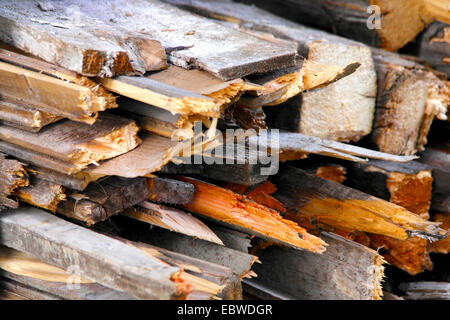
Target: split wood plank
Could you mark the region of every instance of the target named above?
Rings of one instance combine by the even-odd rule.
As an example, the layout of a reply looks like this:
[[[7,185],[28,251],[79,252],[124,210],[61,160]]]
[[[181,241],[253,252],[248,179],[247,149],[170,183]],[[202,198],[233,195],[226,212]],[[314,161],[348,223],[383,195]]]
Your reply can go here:
[[[402,283],[400,284],[400,288],[405,294],[405,299],[408,300],[450,300],[450,283],[448,282],[419,281],[418,282]]]
[[[84,75],[91,76],[96,75],[110,77],[123,74],[142,74],[150,70],[159,70],[167,67],[167,60],[164,49],[158,41],[134,31],[125,29],[117,25],[105,23],[96,17],[90,17],[81,12],[79,7],[74,7],[77,3],[50,2],[51,10],[42,10],[38,2],[20,0],[13,3],[3,1],[0,13],[0,23],[1,27],[0,39],[13,46],[26,51],[47,61]]]
[[[60,185],[45,181],[38,178],[33,177],[30,181],[30,185],[28,186],[19,188],[14,191],[14,195],[20,200],[35,206],[48,210],[52,212],[56,212],[57,207],[60,202],[66,199],[65,192],[64,188]]]
[[[28,186],[29,184],[28,174],[27,173],[24,164],[16,160],[12,159],[8,159],[7,155],[0,153],[0,207],[0,211],[6,209],[7,207],[12,208],[16,208],[19,206],[18,202],[8,197],[18,188]]]
[[[254,4],[269,11],[292,20],[315,26],[368,44],[372,46],[379,46],[386,50],[395,51],[412,41],[421,30],[433,19],[422,1],[411,1],[405,2],[401,0],[342,0],[334,0],[325,2],[317,0],[295,0],[281,1],[261,0],[257,1],[251,0],[239,0],[239,2]],[[374,14],[378,13],[375,9],[369,10],[371,5],[375,5],[379,7],[380,20],[376,20]]]
[[[148,198],[149,194],[146,178],[122,178],[113,176],[98,182],[93,182],[82,192],[67,192],[67,200],[59,203],[56,212],[66,216],[84,222],[89,226],[104,220],[125,210],[143,201]]]
[[[132,208],[125,210],[121,214],[134,219],[172,231],[184,234],[192,237],[201,239],[223,245],[222,241],[217,236],[210,228],[198,219],[183,211],[161,205],[156,204],[146,201],[145,201]]]
[[[413,236],[417,236],[427,239],[441,239],[447,236],[447,231],[439,228],[438,224],[425,220],[419,216],[397,205],[325,179],[309,174],[298,168],[282,166],[278,175],[274,177],[273,181],[277,189],[273,196],[283,203],[287,211],[285,217],[307,226],[317,223],[336,228],[351,231],[356,230],[369,232],[389,236],[401,240],[405,240]]]
[[[308,84],[309,80],[314,79],[317,84],[324,83],[329,84],[323,88],[302,94],[293,103],[292,112],[279,114],[280,118],[286,116],[286,120],[295,126],[295,131],[305,134],[341,141],[356,141],[371,132],[376,91],[376,75],[370,49],[362,43],[355,42],[297,24],[255,7],[228,1],[204,1],[166,0],[166,1],[194,11],[212,18],[227,21],[236,25],[239,29],[249,33],[260,32],[279,39],[289,40],[297,43],[299,53],[307,59],[296,77],[303,77],[300,81],[303,88],[311,89],[315,87],[312,83]],[[274,100],[264,101],[260,98],[255,99],[251,104],[271,105],[280,103],[286,100],[279,97],[278,92]],[[337,66],[342,69],[350,69],[345,72],[341,71],[341,76],[332,76],[332,72],[328,70],[328,81],[324,81],[327,73],[325,65]],[[289,98],[304,90],[296,91],[293,85],[286,87],[288,92],[285,96]],[[242,103],[249,104],[249,100],[243,98]],[[285,80],[287,76],[279,78],[278,82]],[[293,113],[298,113],[299,117],[293,117]],[[359,65],[355,72],[355,64]],[[321,104],[320,110],[316,107]]]
[[[450,237],[446,238],[435,242],[433,242],[429,244],[429,248],[430,252],[445,254],[446,254],[450,252]],[[441,228],[445,229],[446,230],[450,230],[450,213],[435,213],[432,218],[432,221],[438,222],[442,222]]]
[[[66,117],[75,121],[85,122],[91,124],[95,122],[98,112],[111,108],[118,107],[114,99],[108,95],[104,96],[86,86],[61,80],[51,76],[0,61],[0,72],[3,80],[0,84],[0,94],[11,99],[18,99],[42,111],[59,116]]]
[[[4,124],[33,132],[37,132],[47,125],[57,121],[61,119],[61,117],[55,115],[40,111],[32,106],[22,103],[16,100],[12,100],[3,98],[0,101],[0,123],[4,121]]]
[[[162,177],[156,177],[147,178],[148,185],[150,194],[149,199],[153,202],[172,204],[187,204],[192,202],[193,197],[195,189],[194,186],[188,183],[173,179]]]
[[[67,270],[72,266],[78,267],[81,276],[110,288],[122,291],[142,299],[162,299],[185,298],[189,293],[186,282],[180,279],[181,269],[162,264],[157,260],[146,255],[138,249],[71,223],[34,208],[22,208],[3,212],[0,218],[2,226],[2,244],[28,254],[42,261]],[[28,237],[21,237],[25,233]]]
[[[304,249],[309,250],[315,253],[321,253],[325,251],[325,242],[318,238],[309,234],[302,228],[295,223],[289,220],[283,219],[277,211],[265,207],[245,198],[245,196],[239,195],[230,191],[211,184],[185,177],[179,177],[180,180],[188,182],[194,185],[196,189],[192,203],[182,206],[190,211],[212,219],[217,222],[248,233],[291,247],[298,249]]]
[[[382,295],[381,282],[384,276],[383,267],[384,260],[376,251],[332,233],[323,232],[319,235],[329,244],[325,253],[320,256],[307,251],[300,251],[278,246],[270,246],[256,252],[262,263],[254,266],[255,271],[260,275],[256,279],[252,279],[252,283],[259,284],[280,292],[285,296],[289,296],[295,299],[319,300],[381,300]],[[279,261],[283,261],[282,267]]]
[[[77,5],[82,15],[98,19],[109,25],[118,26],[129,31],[137,32],[144,37],[148,37],[160,41],[167,53],[170,62],[185,68],[199,68],[207,71],[224,80],[229,80],[242,77],[252,73],[258,73],[270,71],[294,65],[296,58],[296,51],[289,48],[281,47],[246,34],[222,26],[209,20],[157,1],[133,0],[134,1],[116,0],[112,3],[105,0],[96,0],[89,3],[76,0],[64,0],[61,5]]]
[[[61,121],[45,128],[37,133],[32,133],[6,126],[0,126],[0,139],[23,148],[50,156],[56,159],[71,163],[80,170],[86,167],[90,164],[106,159],[112,158],[127,152],[133,149],[141,142],[137,134],[138,128],[134,121],[114,115],[102,113],[93,125],[83,124],[68,120]]]
[[[85,190],[85,189],[91,181],[85,175],[79,174],[70,175],[57,172],[50,169],[39,167],[30,164],[27,168],[27,173],[30,175],[42,180],[50,182],[54,184],[60,185],[66,188],[81,191]]]

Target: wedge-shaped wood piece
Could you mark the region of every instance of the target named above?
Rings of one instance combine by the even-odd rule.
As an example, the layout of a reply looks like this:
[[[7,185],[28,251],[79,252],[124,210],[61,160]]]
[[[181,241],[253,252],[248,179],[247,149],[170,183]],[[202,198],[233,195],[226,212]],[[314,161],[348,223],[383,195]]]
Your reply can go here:
[[[134,121],[117,116],[108,114],[102,114],[93,125],[82,124],[69,120],[65,120],[54,124],[37,133],[32,133],[6,126],[0,126],[0,139],[29,150],[41,153],[72,164],[81,170],[90,164],[103,160],[115,157],[133,149],[141,142],[137,135],[138,128]]]
[[[93,182],[82,192],[67,192],[67,200],[59,203],[56,211],[61,214],[74,219],[84,222],[89,225],[105,220],[114,215],[143,201],[149,197],[149,190],[147,186],[147,182],[145,178],[134,178],[130,179],[117,177],[109,177],[99,182]]]
[[[4,124],[33,132],[37,132],[43,127],[47,125],[57,121],[61,119],[61,117],[55,115],[40,111],[32,106],[24,104],[16,100],[12,100],[3,98],[0,101],[0,123],[4,122]]]
[[[303,90],[313,88],[320,84],[330,84],[324,88],[305,93],[295,100],[290,111],[276,114],[295,127],[295,131],[306,134],[342,141],[357,140],[371,132],[376,91],[376,75],[373,62],[369,48],[361,43],[351,41],[320,31],[305,27],[287,20],[268,12],[249,5],[239,4],[232,1],[205,1],[167,0],[167,2],[179,5],[209,17],[233,23],[241,30],[251,33],[258,32],[270,35],[276,39],[287,39],[298,44],[298,52],[307,59],[299,71],[280,78],[275,82],[270,83],[270,88],[278,87],[283,84],[291,77],[296,81],[285,87],[286,93],[276,95],[268,101],[263,100],[264,96],[254,100],[252,104],[268,105],[279,104],[287,97],[291,97]],[[339,67],[333,71],[331,66]],[[340,78],[344,79],[331,83]],[[241,102],[249,104],[247,100]],[[361,65],[356,70],[356,65]]]
[[[274,197],[281,201],[287,210],[285,217],[302,224],[319,223],[339,229],[364,231],[389,236],[397,239],[404,240],[412,236],[416,236],[434,240],[443,238],[447,236],[447,231],[440,229],[436,223],[430,222],[413,213],[397,205],[325,179],[307,173],[300,169],[288,166],[280,168],[279,174],[274,177],[273,181],[277,188]]]
[[[450,212],[450,150],[449,146],[443,145],[437,145],[426,149],[421,155],[419,161],[427,165],[432,167],[433,171],[434,184],[433,189],[433,194],[431,202],[431,208],[441,212]]]
[[[370,139],[380,151],[394,154],[409,155],[424,150],[424,146],[427,142],[427,136],[431,125],[435,117],[446,120],[447,109],[450,103],[450,90],[446,83],[439,79],[435,75],[418,64],[409,60],[402,59],[399,55],[377,49],[372,49],[378,77],[378,86],[377,101],[373,132]]]
[[[309,153],[321,155],[348,160],[358,162],[364,162],[368,160],[360,157],[393,161],[400,162],[406,162],[417,158],[413,156],[399,156],[376,151],[356,146],[311,136],[304,135],[299,133],[281,131],[272,133],[270,130],[266,133],[262,133],[258,136],[253,136],[249,137],[249,145],[252,147],[258,147],[264,150],[271,150],[271,153],[278,153],[280,161],[297,160],[305,158]],[[274,138],[274,142],[270,141]]]
[[[149,37],[130,30],[125,30],[118,25],[104,23],[96,17],[88,17],[81,12],[75,1],[71,3],[51,2],[51,10],[42,10],[38,3],[20,0],[13,3],[2,1],[2,9],[0,13],[0,22],[1,28],[0,39],[9,44],[41,58],[45,60],[81,74],[92,76],[96,75],[109,77],[124,74],[142,74],[150,70],[159,70],[167,67],[167,61],[164,50],[160,43]],[[105,10],[100,8],[96,10]]]
[[[405,300],[448,300],[450,297],[450,283],[448,282],[417,281],[419,282],[401,283],[400,288],[405,294]]]
[[[20,200],[27,203],[50,211],[55,213],[58,204],[66,198],[64,188],[60,185],[45,181],[38,178],[33,177],[30,182],[30,186],[18,188],[14,191],[14,195]]]
[[[109,25],[118,26],[129,31],[137,32],[143,37],[148,37],[160,41],[168,54],[169,61],[177,65],[187,68],[201,68],[225,80],[239,78],[252,73],[270,71],[294,65],[296,57],[295,50],[274,44],[220,25],[209,20],[157,1],[134,0],[132,1],[116,0],[112,2],[104,0],[98,0],[87,3],[75,0],[65,0],[60,4],[64,6],[77,5],[82,15],[98,19]],[[167,25],[167,21],[176,22],[177,28],[172,28]],[[125,10],[129,15],[123,14]]]
[[[446,254],[450,252],[450,237],[446,238],[435,242],[433,242],[429,244],[429,248],[430,252],[440,253],[442,254]],[[442,223],[441,228],[448,230],[450,230],[450,213],[437,213],[433,215],[432,220],[433,221]]]
[[[426,61],[435,69],[444,73],[450,78],[450,25],[435,21],[428,27],[424,33],[420,35],[416,42],[417,55]]]
[[[201,239],[223,245],[222,241],[215,234],[211,229],[202,222],[188,213],[180,210],[145,201],[136,206],[125,210],[122,214],[131,218],[172,231],[184,234],[192,237]]]
[[[91,124],[96,120],[97,112],[116,107],[115,99],[108,95],[99,94],[99,90],[93,90],[88,86],[81,85],[76,83],[67,82],[48,75],[3,62],[0,62],[0,72],[3,81],[0,84],[0,93],[4,96],[14,99],[18,99],[44,112],[64,117],[69,118],[75,121],[85,122]]]
[[[67,270],[72,266],[78,267],[81,276],[111,288],[122,291],[142,299],[162,299],[185,298],[189,293],[190,286],[180,278],[181,270],[176,267],[168,266],[153,258],[147,256],[138,249],[92,231],[78,226],[37,209],[27,208],[4,211],[0,217],[2,228],[2,244],[28,254],[42,261]],[[25,233],[28,237],[21,237]]]
[[[383,266],[384,260],[376,251],[332,233],[323,233],[319,235],[329,244],[325,253],[320,256],[307,251],[300,251],[282,247],[272,246],[255,252],[263,263],[253,266],[259,277],[248,282],[264,285],[271,289],[281,292],[285,295],[297,299],[313,300],[317,299],[330,300],[381,300],[382,294],[381,283],[384,277]]]
[[[377,46],[390,51],[396,51],[414,39],[432,19],[423,1],[405,2],[401,0],[359,0],[355,1],[349,0],[340,1],[334,0],[324,3],[318,0],[292,0],[284,1],[258,0],[239,0],[239,2],[251,3],[266,9],[269,11],[292,20],[315,26],[368,44],[372,46]],[[371,9],[370,5],[376,5],[375,9]]]
[[[289,220],[283,219],[277,211],[265,207],[245,198],[245,196],[240,195],[214,185],[189,178],[182,177],[178,178],[194,185],[196,189],[192,204],[182,205],[190,211],[210,218],[218,222],[275,242],[299,249],[305,249],[316,253],[320,253],[324,252],[326,243],[320,239],[307,233],[306,230],[300,227],[295,223]]]
[[[7,158],[7,155],[0,153],[0,211],[7,208],[18,208],[18,202],[8,197],[12,195],[15,189],[29,185],[28,175],[25,169],[25,165],[17,160]]]

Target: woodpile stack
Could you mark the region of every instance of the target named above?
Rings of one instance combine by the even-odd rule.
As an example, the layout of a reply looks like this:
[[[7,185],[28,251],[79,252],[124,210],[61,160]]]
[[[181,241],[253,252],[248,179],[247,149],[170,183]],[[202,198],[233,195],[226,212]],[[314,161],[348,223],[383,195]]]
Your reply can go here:
[[[448,14],[442,14],[440,1],[308,1],[104,0],[14,1],[0,0],[0,296],[6,299],[78,299],[82,300],[157,299],[364,299],[448,299],[450,278],[440,257],[449,253],[450,207],[450,156],[448,111],[450,88],[447,78],[450,58]],[[375,4],[381,11],[382,29],[368,29],[366,7]],[[415,43],[395,52],[416,38]]]

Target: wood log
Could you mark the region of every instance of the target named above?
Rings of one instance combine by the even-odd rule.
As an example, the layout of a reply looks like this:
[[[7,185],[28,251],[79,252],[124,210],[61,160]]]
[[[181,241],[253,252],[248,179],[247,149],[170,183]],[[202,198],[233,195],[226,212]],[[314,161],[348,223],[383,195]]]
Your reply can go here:
[[[300,169],[292,167],[282,167],[278,175],[272,179],[277,189],[273,196],[283,203],[287,211],[285,217],[306,226],[318,224],[338,229],[350,231],[359,230],[389,236],[401,240],[405,240],[413,236],[418,236],[427,239],[441,239],[447,236],[447,231],[439,228],[437,224],[428,221],[413,213],[397,205],[328,180],[323,179],[306,173]]]
[[[0,214],[0,221],[2,225],[2,244],[28,254],[42,261],[67,270],[71,265],[79,268],[81,276],[110,288],[122,291],[142,299],[166,299],[186,297],[190,292],[188,283],[180,279],[181,269],[162,264],[157,260],[147,256],[138,249],[118,241],[65,221],[37,209],[27,208],[8,210]],[[25,233],[28,237],[21,237]]]
[[[433,194],[431,204],[432,209],[442,212],[450,212],[450,162],[450,151],[449,147],[445,145],[444,145],[427,148],[421,155],[420,161],[427,165],[431,166],[433,169],[434,184],[433,189]]]
[[[4,124],[33,132],[38,132],[45,126],[61,119],[61,117],[55,115],[40,111],[32,106],[21,103],[19,101],[2,98],[0,101],[0,123],[4,122]]]
[[[65,216],[85,222],[88,226],[104,220],[125,210],[147,199],[150,193],[145,178],[132,178],[132,179],[116,177],[109,177],[99,182],[93,182],[82,192],[67,192],[67,200],[59,203],[56,212]]]
[[[405,294],[405,300],[448,300],[450,297],[450,283],[448,282],[417,281],[419,282],[401,283],[400,287]]]
[[[0,21],[3,31],[0,35],[2,41],[26,51],[47,61],[84,75],[91,76],[97,75],[110,77],[123,74],[142,74],[150,70],[159,70],[167,67],[167,61],[164,50],[159,41],[156,41],[150,37],[131,30],[105,23],[96,17],[90,17],[81,12],[79,7],[74,8],[75,2],[71,3],[51,2],[52,10],[43,10],[37,4],[26,1],[18,1],[13,4],[3,2]],[[60,19],[66,17],[65,21]]]
[[[172,208],[159,205],[147,201],[143,201],[137,206],[128,209],[122,212],[121,214],[134,219],[172,231],[184,234],[192,237],[201,239],[223,245],[222,241],[215,234],[211,229],[202,222],[188,213]]]
[[[428,63],[435,69],[444,73],[450,78],[450,26],[444,23],[435,21],[420,35],[416,41],[416,45],[414,48],[414,52]]]
[[[112,3],[104,0],[97,0],[88,4],[78,0],[67,0],[60,4],[65,6],[77,5],[82,15],[91,18],[99,19],[107,25],[118,26],[128,31],[137,32],[143,37],[148,37],[160,41],[167,53],[170,62],[185,68],[199,68],[207,71],[224,80],[239,78],[252,73],[265,72],[295,65],[296,54],[295,50],[273,44],[222,26],[206,19],[153,0],[151,1],[135,0],[131,2],[120,0],[116,0]],[[167,21],[176,21],[178,28],[168,29]],[[123,14],[125,10],[129,15]],[[228,58],[223,60],[224,55]]]
[[[423,150],[427,140],[426,138],[432,122],[435,117],[446,119],[447,108],[449,104],[449,89],[445,83],[416,63],[403,59],[395,54],[380,50],[372,49],[378,76],[378,88],[376,112],[374,124],[374,130],[371,136],[371,141],[381,151],[393,154],[400,154],[409,155]]]
[[[298,249],[304,249],[309,250],[315,253],[321,253],[325,251],[325,244],[321,239],[307,233],[306,230],[289,220],[283,219],[277,211],[265,207],[247,199],[243,196],[211,184],[189,178],[179,177],[181,181],[189,182],[194,185],[196,189],[192,203],[182,206],[190,211],[212,219],[217,222],[231,227],[284,245]]]
[[[18,208],[18,202],[8,197],[18,188],[27,186],[29,183],[28,175],[26,172],[24,164],[16,160],[10,159],[9,160],[5,154],[0,153],[0,207],[0,211],[9,208]]]
[[[59,116],[66,117],[73,120],[91,124],[95,122],[98,112],[111,108],[117,107],[115,100],[110,94],[102,94],[101,90],[94,90],[87,86],[64,81],[51,76],[10,64],[4,62],[0,62],[0,72],[3,80],[0,84],[0,94],[11,99],[17,99],[25,103],[33,106],[41,111]]]
[[[127,152],[133,149],[141,142],[137,135],[138,128],[134,121],[113,115],[107,114],[102,114],[93,125],[81,124],[68,120],[61,121],[52,125],[37,133],[32,133],[6,126],[0,126],[0,139],[1,139],[26,149],[48,155],[57,159],[71,163],[80,170],[93,163],[97,163],[102,160],[112,158]]]
[[[192,202],[195,189],[193,185],[177,180],[161,177],[156,177],[147,178],[148,185],[150,193],[149,199],[153,202],[172,204],[187,204]]]
[[[296,24],[253,6],[249,6],[228,1],[205,1],[165,0],[171,3],[176,4],[212,18],[233,22],[242,30],[251,33],[257,31],[272,35],[278,39],[288,39],[298,44],[298,50],[301,55],[307,58],[305,65],[299,72],[304,74],[303,82],[307,84],[309,75],[317,72],[308,72],[308,68],[314,68],[317,64],[332,65],[352,69],[353,73],[345,72],[348,76],[323,88],[302,94],[292,101],[293,107],[291,113],[280,115],[287,118],[286,122],[292,123],[293,130],[308,135],[314,135],[319,137],[342,141],[356,141],[371,132],[376,91],[376,75],[373,62],[369,48],[361,43],[354,42]],[[278,104],[286,100],[277,96],[268,102],[261,99],[255,101],[251,104],[269,105]],[[321,108],[319,113],[316,107],[320,102]],[[355,62],[360,65],[355,72]],[[299,92],[286,95],[292,97]],[[243,104],[250,102],[243,100]],[[313,84],[307,87],[314,88]]]
[[[352,1],[348,0],[340,1],[334,0],[324,3],[320,1],[291,0],[285,1],[269,1],[239,0],[239,2],[250,3],[256,5],[274,13],[292,20],[315,26],[368,44],[372,46],[378,46],[386,50],[395,51],[414,39],[432,19],[430,15],[422,1],[406,2],[399,0],[390,1],[382,0],[376,1],[362,0]],[[370,5],[376,5],[379,9],[380,26],[378,28],[374,9],[368,10]]]
[[[30,181],[30,185],[28,186],[19,188],[14,191],[14,194],[19,200],[30,204],[50,211],[54,213],[56,211],[58,204],[66,198],[64,188],[60,185],[45,181],[38,178],[33,177]]]
[[[446,238],[435,242],[433,242],[429,244],[429,248],[430,252],[445,254],[449,253],[450,251],[450,237]],[[432,220],[433,221],[442,223],[441,228],[445,229],[446,230],[450,230],[450,213],[437,213],[433,215]]]
[[[272,246],[256,252],[262,263],[254,266],[255,271],[259,274],[258,278],[250,280],[253,283],[265,286],[295,299],[301,299],[312,300],[316,299],[327,300],[380,300],[382,295],[381,282],[384,276],[383,267],[384,260],[376,251],[332,233],[321,233],[321,237],[329,244],[325,253],[320,256],[307,251],[299,251],[284,247]],[[280,261],[284,262],[281,266]]]

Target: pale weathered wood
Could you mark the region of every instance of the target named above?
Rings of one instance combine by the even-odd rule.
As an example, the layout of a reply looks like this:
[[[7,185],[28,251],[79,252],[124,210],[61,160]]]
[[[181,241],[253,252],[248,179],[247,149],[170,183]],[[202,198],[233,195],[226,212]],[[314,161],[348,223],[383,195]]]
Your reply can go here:
[[[387,50],[395,51],[414,39],[419,32],[432,20],[422,1],[380,0],[375,1],[365,0],[333,0],[325,2],[317,0],[289,0],[285,1],[259,0],[239,0],[239,2],[251,3],[266,9],[274,13],[292,20],[311,25],[366,43],[372,46],[379,46]],[[373,17],[369,19],[376,11],[368,12],[368,7],[375,4],[380,10],[380,27],[376,29],[376,22]]]
[[[139,298],[148,299],[166,299],[186,297],[188,293],[185,288],[185,282],[176,282],[180,274],[180,269],[165,265],[155,259],[149,257],[137,249],[118,241],[78,226],[37,209],[26,208],[7,210],[0,215],[0,220],[2,227],[2,234],[1,243],[35,257],[44,262],[66,269],[74,266],[79,268],[81,276],[99,283],[111,288],[123,291]],[[21,237],[25,233],[28,237]]]
[[[389,236],[401,240],[405,240],[413,236],[418,236],[427,239],[441,239],[447,236],[447,231],[439,228],[437,224],[426,220],[402,207],[328,180],[309,174],[298,168],[283,166],[280,170],[279,174],[272,179],[277,189],[273,196],[283,203],[287,211],[285,217],[297,222],[302,225],[309,226],[316,224],[349,231],[359,230]]]
[[[172,231],[184,234],[192,237],[201,239],[223,245],[222,241],[214,233],[211,229],[198,219],[186,212],[176,209],[156,204],[146,201],[145,201],[132,208],[125,210],[121,214],[134,219]]]
[[[295,131],[305,134],[342,141],[355,141],[371,132],[376,91],[376,75],[369,48],[361,43],[351,41],[320,31],[315,30],[292,22],[255,7],[236,3],[231,1],[203,1],[167,0],[167,2],[179,5],[213,18],[234,23],[242,30],[249,32],[257,31],[272,35],[278,39],[287,39],[297,43],[299,53],[306,58],[304,65],[300,70],[300,77],[304,76],[302,85],[308,82],[308,77],[315,78],[310,74],[318,74],[324,71],[319,66],[315,72],[308,72],[308,63],[313,64],[331,65],[346,68],[355,63],[359,65],[358,69],[352,68],[352,72],[347,72],[347,77],[338,77],[339,81],[330,84],[324,88],[304,93],[295,100],[292,112],[279,115],[295,126]],[[286,100],[277,96],[268,102],[260,98],[250,104],[270,105],[278,104]],[[292,97],[294,88],[290,88],[287,96]],[[249,105],[249,99],[243,99],[242,103]],[[292,117],[294,113],[299,113],[299,118]],[[308,89],[315,88],[311,85]],[[319,103],[321,108],[316,108]]]
[[[255,252],[258,256],[262,263],[254,266],[255,271],[259,277],[252,280],[253,283],[261,284],[296,299],[316,300],[380,300],[382,295],[381,282],[384,276],[383,267],[384,260],[376,251],[332,233],[321,233],[320,236],[329,244],[325,253],[320,255],[305,251],[298,251],[283,247],[273,246]]]
[[[418,281],[420,282],[416,282],[404,283],[400,284],[400,288],[405,294],[405,300],[450,300],[450,283],[446,282]]]
[[[45,11],[38,7],[38,2],[22,0],[11,3],[3,0],[0,15],[0,22],[1,28],[0,39],[5,42],[37,56],[47,61],[88,76],[98,75],[109,77],[122,74],[142,74],[150,70],[158,70],[168,67],[164,49],[158,41],[131,30],[125,30],[119,26],[105,23],[95,17],[89,17],[81,12],[75,3],[56,1],[50,2],[52,9]]]
[[[32,151],[44,154],[63,161],[74,164],[80,170],[92,163],[115,157],[133,149],[141,142],[137,135],[138,128],[134,121],[110,114],[102,113],[93,125],[83,124],[68,120],[61,121],[52,125],[37,133],[32,133],[6,126],[0,126],[0,139]]]

